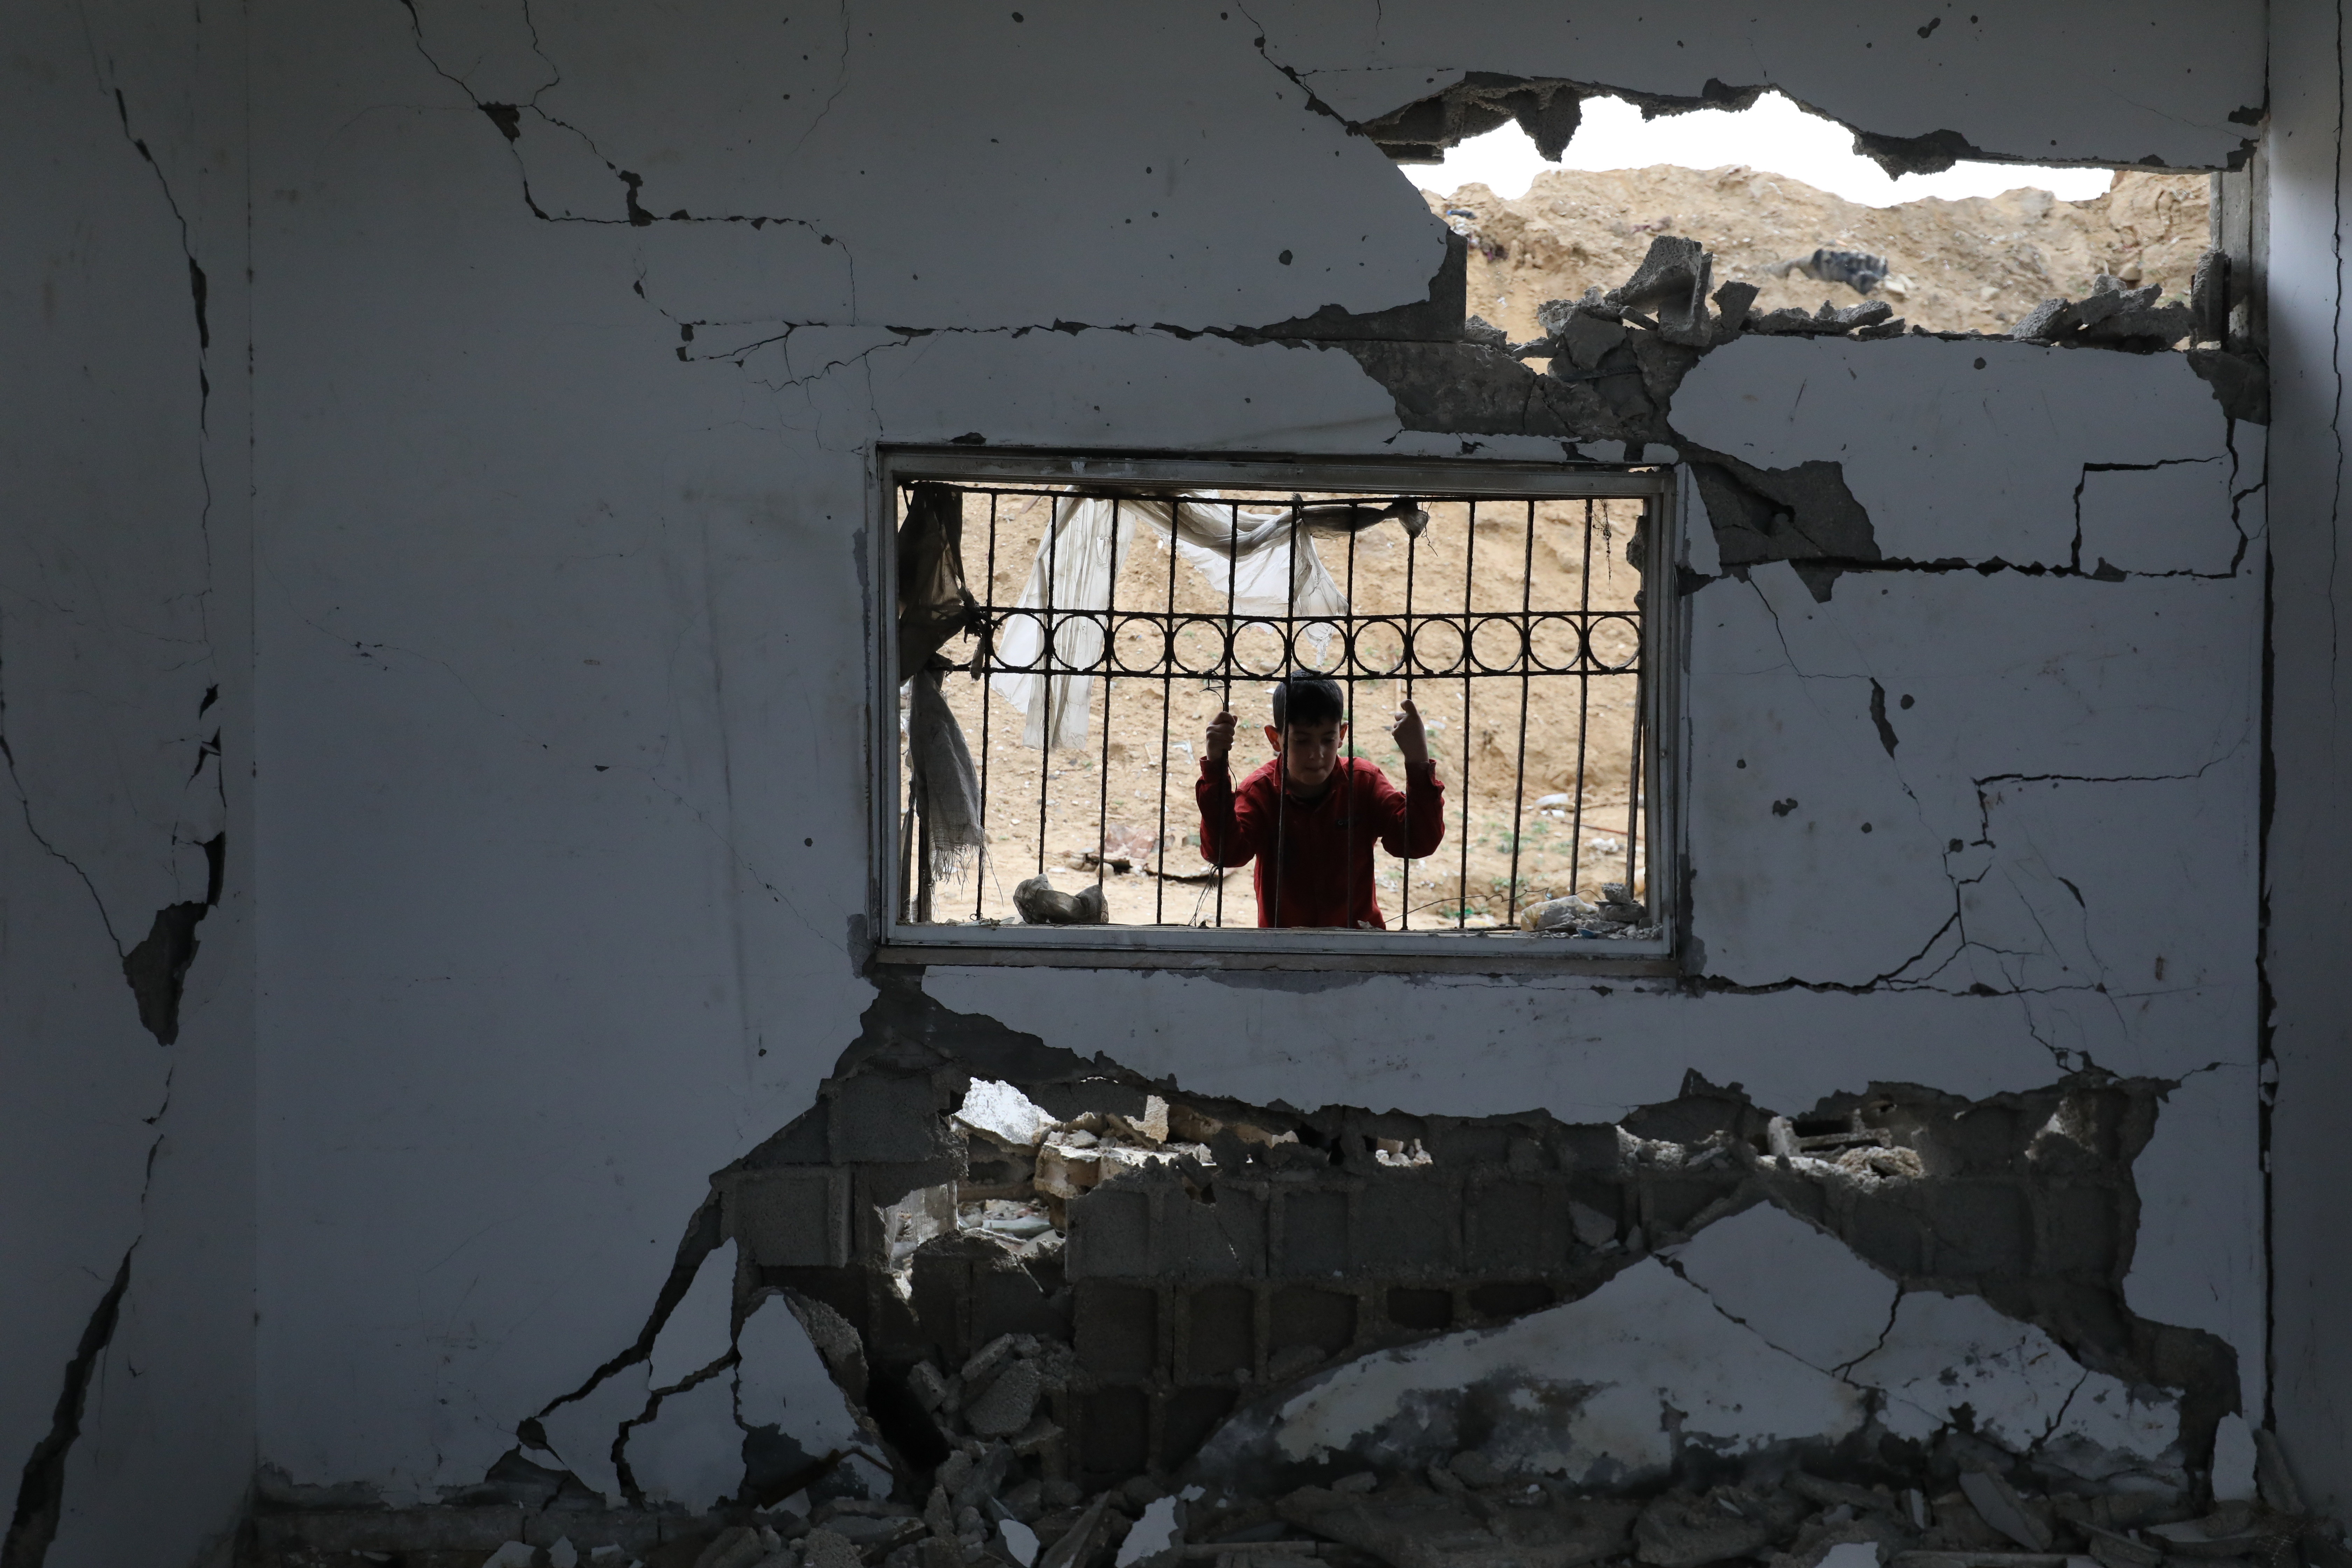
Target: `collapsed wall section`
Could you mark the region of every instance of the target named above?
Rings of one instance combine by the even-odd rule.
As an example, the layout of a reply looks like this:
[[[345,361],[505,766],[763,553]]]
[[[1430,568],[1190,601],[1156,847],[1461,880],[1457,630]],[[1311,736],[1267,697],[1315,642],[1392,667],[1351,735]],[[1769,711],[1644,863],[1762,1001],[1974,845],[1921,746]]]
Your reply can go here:
[[[680,1255],[686,1276],[734,1243],[729,1321],[739,1329],[781,1291],[862,1415],[897,1496],[920,1499],[934,1470],[972,1443],[1007,1446],[995,1486],[1032,1519],[1142,1477],[1171,1485],[1228,1421],[1260,1429],[1292,1391],[1376,1352],[1481,1336],[1585,1299],[1759,1205],[1847,1249],[1895,1300],[1972,1298],[2132,1400],[2168,1411],[2134,1451],[2114,1452],[2090,1438],[2048,1460],[2056,1474],[2101,1487],[2126,1474],[2185,1491],[2210,1464],[2215,1426],[2238,1408],[2235,1352],[2210,1332],[2140,1320],[2123,1299],[2139,1213],[2131,1172],[2171,1085],[2091,1070],[1977,1101],[1906,1085],[1877,1085],[1780,1114],[1691,1074],[1681,1096],[1607,1124],[1569,1124],[1545,1113],[1461,1119],[1330,1107],[1311,1113],[1191,1095],[936,1006],[909,980],[892,980],[817,1106],[713,1179],[712,1223]],[[1919,1426],[1879,1419],[1822,1433],[1775,1432],[1763,1447],[1851,1468],[1920,1464],[1921,1442],[1970,1419],[1949,1412]],[[1255,1496],[1329,1472],[1328,1448],[1301,1458],[1224,1468],[1219,1483]],[[769,1502],[822,1479],[825,1465],[741,1475],[741,1500]],[[1706,1479],[1739,1457],[1700,1446],[1669,1454],[1662,1476]],[[619,1454],[644,1435],[605,1431]]]

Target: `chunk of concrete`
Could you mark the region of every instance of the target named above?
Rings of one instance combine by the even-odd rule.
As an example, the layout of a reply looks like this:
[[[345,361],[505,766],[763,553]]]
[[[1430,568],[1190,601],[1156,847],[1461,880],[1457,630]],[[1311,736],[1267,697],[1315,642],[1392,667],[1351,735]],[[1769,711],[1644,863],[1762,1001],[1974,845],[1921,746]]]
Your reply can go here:
[[[953,1118],[956,1121],[1011,1148],[1033,1148],[1054,1125],[1055,1119],[1010,1083],[974,1078]]]
[[[1008,1437],[1026,1427],[1034,1412],[1043,1391],[1043,1378],[1034,1362],[1019,1361],[1001,1373],[978,1398],[965,1407],[966,1423],[974,1433],[985,1437]]]
[[[1367,1552],[1397,1568],[1536,1568],[1536,1563],[1496,1537],[1465,1506],[1436,1492],[1415,1488],[1397,1489],[1371,1495],[1349,1494],[1307,1487],[1282,1500],[1276,1508],[1286,1521]]]
[[[2216,1503],[2252,1501],[2256,1496],[2257,1451],[2252,1432],[2243,1416],[2234,1413],[2223,1415],[2217,1427],[2210,1479],[2212,1496]]]
[[[1960,1489],[1983,1522],[2031,1552],[2049,1552],[2052,1542],[2048,1527],[2028,1511],[2015,1491],[2000,1477],[1987,1471],[1965,1470],[1958,1478]]]
[[[857,1549],[846,1537],[828,1526],[811,1530],[803,1541],[804,1563],[807,1568],[863,1568],[863,1560]]]

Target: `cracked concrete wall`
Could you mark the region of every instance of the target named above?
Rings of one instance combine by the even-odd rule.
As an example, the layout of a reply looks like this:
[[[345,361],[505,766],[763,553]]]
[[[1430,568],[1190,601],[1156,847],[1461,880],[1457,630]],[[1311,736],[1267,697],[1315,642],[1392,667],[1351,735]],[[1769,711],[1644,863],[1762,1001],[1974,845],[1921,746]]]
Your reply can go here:
[[[2352,1271],[2347,1271],[2340,1191],[2347,1173],[2337,1108],[2352,1089],[2352,995],[2340,958],[2352,854],[2340,817],[2352,756],[2343,636],[2347,350],[2344,314],[2347,16],[2340,5],[2278,8],[2273,48],[2273,113],[2268,234],[2273,375],[2277,392],[2273,447],[2280,476],[2270,589],[2271,762],[2266,775],[2263,1096],[2266,1110],[2275,1355],[2272,1371],[2280,1429],[2328,1507],[2352,1506],[2352,1369],[2339,1324]]]
[[[192,1561],[226,1544],[250,1482],[254,1427],[250,593],[242,31],[236,16],[130,3],[12,5],[0,121],[14,158],[0,276],[0,1562],[52,1565]]]
[[[1337,116],[1386,112],[1465,68],[1570,76],[1668,97],[1768,79],[1853,124],[2037,158],[2226,162],[2263,98],[2261,9],[2245,4],[2094,6],[1937,30],[1817,4],[1658,26],[1422,6],[955,11],[887,5],[673,16],[468,0],[330,9],[276,3],[252,11],[256,393],[260,940],[260,1454],[299,1483],[366,1482],[399,1498],[478,1480],[537,1411],[638,1338],[710,1177],[806,1109],[865,1008],[866,452],[877,441],[1558,458],[1559,440],[1412,428],[1349,353],[1224,331],[1424,300],[1446,236],[1398,172]],[[2263,448],[2179,360],[2000,344],[1748,339],[1710,353],[1675,398],[1675,430],[1759,471],[1836,462],[1878,545],[1809,580],[1780,560],[1727,569],[1711,529],[1687,531],[1691,966],[1679,981],[933,969],[938,1001],[1208,1095],[1471,1116],[1530,1108],[1588,1123],[1670,1098],[1691,1068],[1782,1108],[1890,1080],[1979,1099],[2086,1067],[2183,1081],[2191,1137],[2159,1129],[2134,1175],[2155,1200],[2125,1287],[2135,1305],[2264,1361],[2254,1087]]]

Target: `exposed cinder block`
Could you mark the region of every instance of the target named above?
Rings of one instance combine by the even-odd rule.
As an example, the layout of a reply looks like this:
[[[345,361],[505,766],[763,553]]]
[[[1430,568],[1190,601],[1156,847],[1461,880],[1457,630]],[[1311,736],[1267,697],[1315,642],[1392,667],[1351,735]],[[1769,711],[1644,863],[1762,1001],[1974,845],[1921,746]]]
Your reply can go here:
[[[832,1157],[835,1163],[917,1163],[931,1158],[937,1152],[939,1108],[931,1083],[927,1078],[867,1074],[842,1079],[831,1088],[829,1127]]]
[[[1231,1412],[1238,1398],[1234,1390],[1211,1387],[1181,1389],[1171,1395],[1161,1405],[1160,1468],[1172,1470],[1190,1458]]]
[[[782,1164],[824,1164],[831,1161],[827,1101],[820,1099],[814,1107],[794,1120],[744,1158],[745,1169],[757,1169]]]
[[[1517,1272],[1551,1271],[1567,1266],[1569,1233],[1564,1194],[1554,1184],[1532,1181],[1502,1181],[1471,1186],[1465,1194],[1466,1227],[1471,1237],[1469,1255],[1473,1268]]]
[[[1206,1202],[1174,1188],[1164,1200],[1160,1216],[1160,1252],[1161,1270],[1181,1278],[1257,1278],[1265,1272],[1266,1250],[1266,1198],[1262,1192],[1231,1182],[1219,1182],[1207,1190]]]
[[[2040,1226],[2036,1258],[2047,1260],[2042,1267],[2057,1271],[2104,1274],[2117,1261],[2125,1229],[2119,1211],[2120,1194],[2105,1186],[2084,1185],[2050,1189],[2039,1194]]]
[[[1000,1259],[993,1262],[978,1262],[972,1267],[970,1302],[971,1347],[976,1349],[1003,1333],[1034,1333],[1066,1338],[1071,1330],[1066,1309],[1067,1296],[1049,1296],[1027,1269]]]
[[[1468,1292],[1468,1303],[1472,1311],[1479,1317],[1498,1320],[1518,1316],[1548,1307],[1556,1300],[1556,1293],[1550,1286],[1540,1280],[1490,1281],[1475,1287]]]
[[[1389,1275],[1449,1274],[1459,1267],[1461,1206],[1457,1184],[1448,1175],[1433,1170],[1384,1173],[1371,1177],[1357,1200],[1352,1249],[1357,1268]]]
[[[1419,1332],[1444,1332],[1453,1327],[1454,1300],[1452,1291],[1399,1287],[1386,1292],[1385,1310],[1389,1321],[1395,1327]]]
[[[1727,1173],[1720,1177],[1700,1176],[1653,1176],[1643,1183],[1644,1223],[1654,1236],[1685,1232],[1706,1209],[1737,1187],[1737,1175]]]
[[[1442,1165],[1499,1164],[1507,1161],[1513,1131],[1506,1126],[1462,1122],[1444,1118],[1431,1118],[1423,1145]]]
[[[1622,1159],[1619,1130],[1612,1124],[1576,1124],[1555,1129],[1556,1155],[1563,1168],[1592,1173],[1615,1172]]]
[[[1069,1201],[1068,1270],[1071,1278],[1142,1278],[1153,1273],[1151,1246],[1153,1191],[1139,1184],[1101,1188]]]
[[[971,1258],[936,1249],[919,1252],[912,1261],[910,1275],[910,1306],[927,1335],[939,1346],[948,1367],[957,1366],[991,1336],[978,1334],[974,1321],[974,1263]]]
[[[1084,1395],[1080,1402],[1080,1440],[1078,1453],[1081,1467],[1088,1477],[1122,1477],[1144,1468],[1150,1458],[1150,1403],[1141,1389],[1107,1387]]]
[[[1933,1130],[1933,1142],[1944,1154],[1951,1174],[1961,1175],[2004,1171],[2011,1166],[2021,1143],[2018,1126],[2019,1113],[2004,1105],[1979,1105],[1939,1123]]]
[[[1947,1277],[2024,1273],[2032,1268],[2031,1219],[2023,1195],[2012,1182],[1990,1181],[1923,1184],[1920,1194],[1935,1240],[1935,1254],[1930,1267],[1937,1275]]]
[[[761,1268],[836,1268],[846,1264],[849,1252],[849,1177],[846,1172],[821,1167],[782,1167],[769,1171],[741,1173],[728,1189],[722,1201],[728,1232]]]
[[[1096,1378],[1107,1384],[1137,1383],[1149,1379],[1159,1363],[1158,1294],[1150,1288],[1086,1280],[1076,1286],[1076,1348],[1084,1365]]]
[[[1190,1381],[1253,1371],[1255,1364],[1255,1294],[1244,1287],[1230,1285],[1208,1287],[1192,1292],[1186,1300],[1183,1335],[1178,1359],[1181,1375]]]
[[[1846,1240],[1868,1259],[1898,1275],[1913,1276],[1925,1273],[1928,1241],[1924,1227],[1912,1213],[1896,1204],[1881,1197],[1865,1197],[1855,1203],[1849,1225],[1839,1228]]]
[[[1350,1195],[1345,1191],[1276,1188],[1281,1218],[1281,1254],[1283,1271],[1293,1276],[1345,1274],[1349,1265],[1348,1239]]]
[[[1356,1338],[1358,1302],[1353,1295],[1297,1285],[1275,1291],[1270,1302],[1268,1333],[1270,1349],[1276,1352],[1298,1346],[1311,1346],[1331,1356],[1347,1349]]]

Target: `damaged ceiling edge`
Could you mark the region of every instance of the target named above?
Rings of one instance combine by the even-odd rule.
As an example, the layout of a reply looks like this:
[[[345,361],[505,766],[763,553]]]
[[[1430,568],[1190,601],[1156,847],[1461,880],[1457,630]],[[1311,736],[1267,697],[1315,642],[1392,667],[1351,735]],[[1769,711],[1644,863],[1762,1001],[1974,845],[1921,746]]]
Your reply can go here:
[[[1770,81],[1734,87],[1710,77],[1696,95],[1651,92],[1593,82],[1464,69],[1459,79],[1445,88],[1377,116],[1347,122],[1351,133],[1362,135],[1398,163],[1434,163],[1463,141],[1516,121],[1547,162],[1558,163],[1580,124],[1582,102],[1594,98],[1615,98],[1640,110],[1645,121],[1709,110],[1736,112],[1751,108],[1765,93],[1778,92],[1804,111],[1852,133],[1854,153],[1868,158],[1891,176],[1943,173],[1961,161],[2062,167],[2206,168],[2211,165],[2171,165],[2155,158],[2064,157],[2001,153],[1979,147],[1961,132],[1948,129],[1906,137],[1870,132]],[[2256,128],[2267,115],[2260,107],[2233,112],[2232,121]],[[2243,137],[2228,167],[2238,168],[2255,148],[2254,136]]]
[[[2136,1388],[2177,1390],[2180,1464],[2207,1466],[2219,1422],[2241,1409],[2236,1352],[2214,1333],[2143,1321],[2123,1300],[2138,1218],[2132,1167],[2173,1084],[2079,1068],[2040,1089],[1966,1100],[1918,1086],[1879,1084],[1782,1116],[1691,1074],[1678,1100],[1635,1110],[1614,1124],[1568,1125],[1541,1111],[1454,1119],[1328,1106],[1310,1112],[1192,1094],[933,1002],[916,976],[889,973],[813,1109],[715,1176],[639,1340],[542,1416],[645,1356],[698,1268],[728,1240],[737,1247],[730,1339],[768,1296],[782,1293],[898,1480],[917,1496],[953,1448],[956,1370],[1006,1333],[1066,1347],[1018,1411],[985,1415],[1049,1477],[1171,1474],[1221,1425],[1335,1365],[1585,1299],[1632,1268],[1732,1216],[1766,1205],[1835,1239],[1898,1292],[1978,1298],[2004,1318],[2040,1330],[2082,1366]],[[1167,1335],[1205,1335],[1201,1302],[1257,1319],[1244,1361],[1212,1377]],[[988,1129],[989,1116],[959,1107],[982,1083],[1008,1086],[1047,1131]],[[1346,1217],[1378,1195],[1385,1239]],[[535,1417],[517,1426],[523,1446],[557,1459]],[[856,1341],[828,1351],[816,1314]],[[691,1383],[734,1364],[731,1347]],[[1150,1306],[1175,1288],[1194,1304]],[[1435,1256],[1409,1256],[1417,1235]]]

